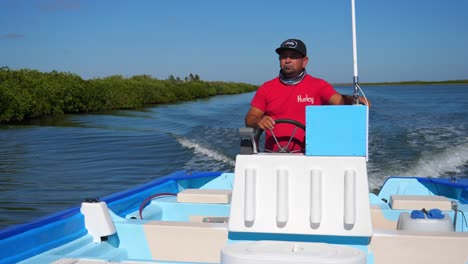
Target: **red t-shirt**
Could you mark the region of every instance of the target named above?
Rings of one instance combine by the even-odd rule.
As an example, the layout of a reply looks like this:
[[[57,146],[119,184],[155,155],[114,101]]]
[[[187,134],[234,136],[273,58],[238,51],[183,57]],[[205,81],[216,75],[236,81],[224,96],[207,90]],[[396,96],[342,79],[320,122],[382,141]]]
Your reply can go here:
[[[329,99],[338,92],[327,82],[307,74],[300,83],[291,86],[283,84],[278,77],[275,78],[263,84],[257,91],[250,105],[256,107],[275,120],[280,119],[290,119],[298,121],[305,125],[305,107],[309,105],[320,105],[327,104]],[[273,130],[278,140],[284,147],[289,140],[296,125],[286,124],[277,124]],[[305,147],[305,135],[303,130],[298,127],[293,140],[289,145],[289,149],[294,150],[300,150],[304,151]],[[265,149],[277,151],[277,145],[272,136],[270,131],[265,131]]]

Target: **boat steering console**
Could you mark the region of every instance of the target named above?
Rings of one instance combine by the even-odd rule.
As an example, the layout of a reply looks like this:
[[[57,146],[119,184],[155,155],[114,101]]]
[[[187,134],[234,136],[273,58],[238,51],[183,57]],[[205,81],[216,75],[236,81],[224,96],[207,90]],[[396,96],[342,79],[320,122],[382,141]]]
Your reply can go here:
[[[240,128],[239,131],[241,139],[240,146],[240,154],[256,154],[261,152],[276,153],[296,153],[301,151],[299,150],[290,150],[289,147],[298,129],[302,129],[305,134],[305,125],[298,121],[290,119],[278,119],[274,121],[276,125],[281,124],[290,124],[294,126],[294,128],[286,144],[282,145],[279,141],[273,130],[270,130],[273,138],[278,149],[276,150],[265,149],[263,146],[261,149],[259,142],[264,130],[260,129],[255,130],[252,128]]]

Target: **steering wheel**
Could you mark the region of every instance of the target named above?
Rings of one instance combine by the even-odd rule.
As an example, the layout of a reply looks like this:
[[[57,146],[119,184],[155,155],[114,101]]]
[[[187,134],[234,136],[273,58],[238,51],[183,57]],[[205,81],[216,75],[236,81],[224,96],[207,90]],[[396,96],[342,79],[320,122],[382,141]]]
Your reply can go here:
[[[281,145],[278,140],[278,139],[274,133],[273,130],[270,130],[273,138],[275,140],[277,147],[278,145],[278,150],[274,151],[272,150],[264,149],[263,152],[269,152],[288,153],[292,153],[299,152],[299,150],[290,151],[289,147],[290,143],[291,143],[298,128],[302,129],[305,134],[305,125],[298,121],[290,119],[277,119],[276,121],[275,119],[275,124],[291,124],[295,126],[293,132],[292,132],[286,145],[285,146],[281,146]],[[258,129],[254,137],[254,139],[257,143],[257,148],[259,148],[259,140],[263,132],[263,129]],[[259,149],[256,151],[260,151]]]

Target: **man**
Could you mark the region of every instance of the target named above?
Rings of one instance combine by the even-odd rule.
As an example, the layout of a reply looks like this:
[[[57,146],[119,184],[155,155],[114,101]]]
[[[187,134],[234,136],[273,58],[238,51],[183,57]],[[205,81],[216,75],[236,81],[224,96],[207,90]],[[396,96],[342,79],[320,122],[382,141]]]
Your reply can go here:
[[[247,127],[258,128],[265,130],[266,134],[265,139],[265,150],[278,151],[278,146],[272,135],[271,129],[282,146],[286,146],[293,134],[294,136],[288,147],[290,152],[304,152],[305,148],[304,131],[300,129],[293,133],[295,126],[287,124],[282,124],[275,127],[275,120],[280,119],[290,119],[305,123],[305,107],[309,105],[340,105],[353,103],[353,97],[348,95],[340,95],[327,81],[313,77],[306,72],[306,66],[309,60],[307,56],[307,50],[305,45],[301,40],[295,39],[288,39],[281,44],[275,51],[279,55],[280,69],[279,76],[263,84],[257,91],[251,103],[251,107],[245,117],[245,123]],[[362,103],[367,104],[366,100],[360,97],[359,99]]]

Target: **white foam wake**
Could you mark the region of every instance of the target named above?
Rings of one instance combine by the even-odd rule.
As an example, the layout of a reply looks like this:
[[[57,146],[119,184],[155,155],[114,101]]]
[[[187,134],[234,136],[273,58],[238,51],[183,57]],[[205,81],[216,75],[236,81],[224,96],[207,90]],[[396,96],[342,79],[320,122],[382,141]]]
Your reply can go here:
[[[406,175],[429,176],[436,177],[441,176],[449,172],[460,173],[462,172],[461,167],[468,162],[468,142],[464,143],[454,147],[449,148],[442,152],[437,154],[424,153],[415,166],[411,168],[405,173]]]
[[[213,149],[208,148],[199,143],[196,142],[182,137],[177,137],[177,141],[183,146],[187,148],[193,149],[195,153],[198,153],[209,157],[218,161],[221,161],[230,165],[234,167],[235,163],[236,162],[227,156]]]

